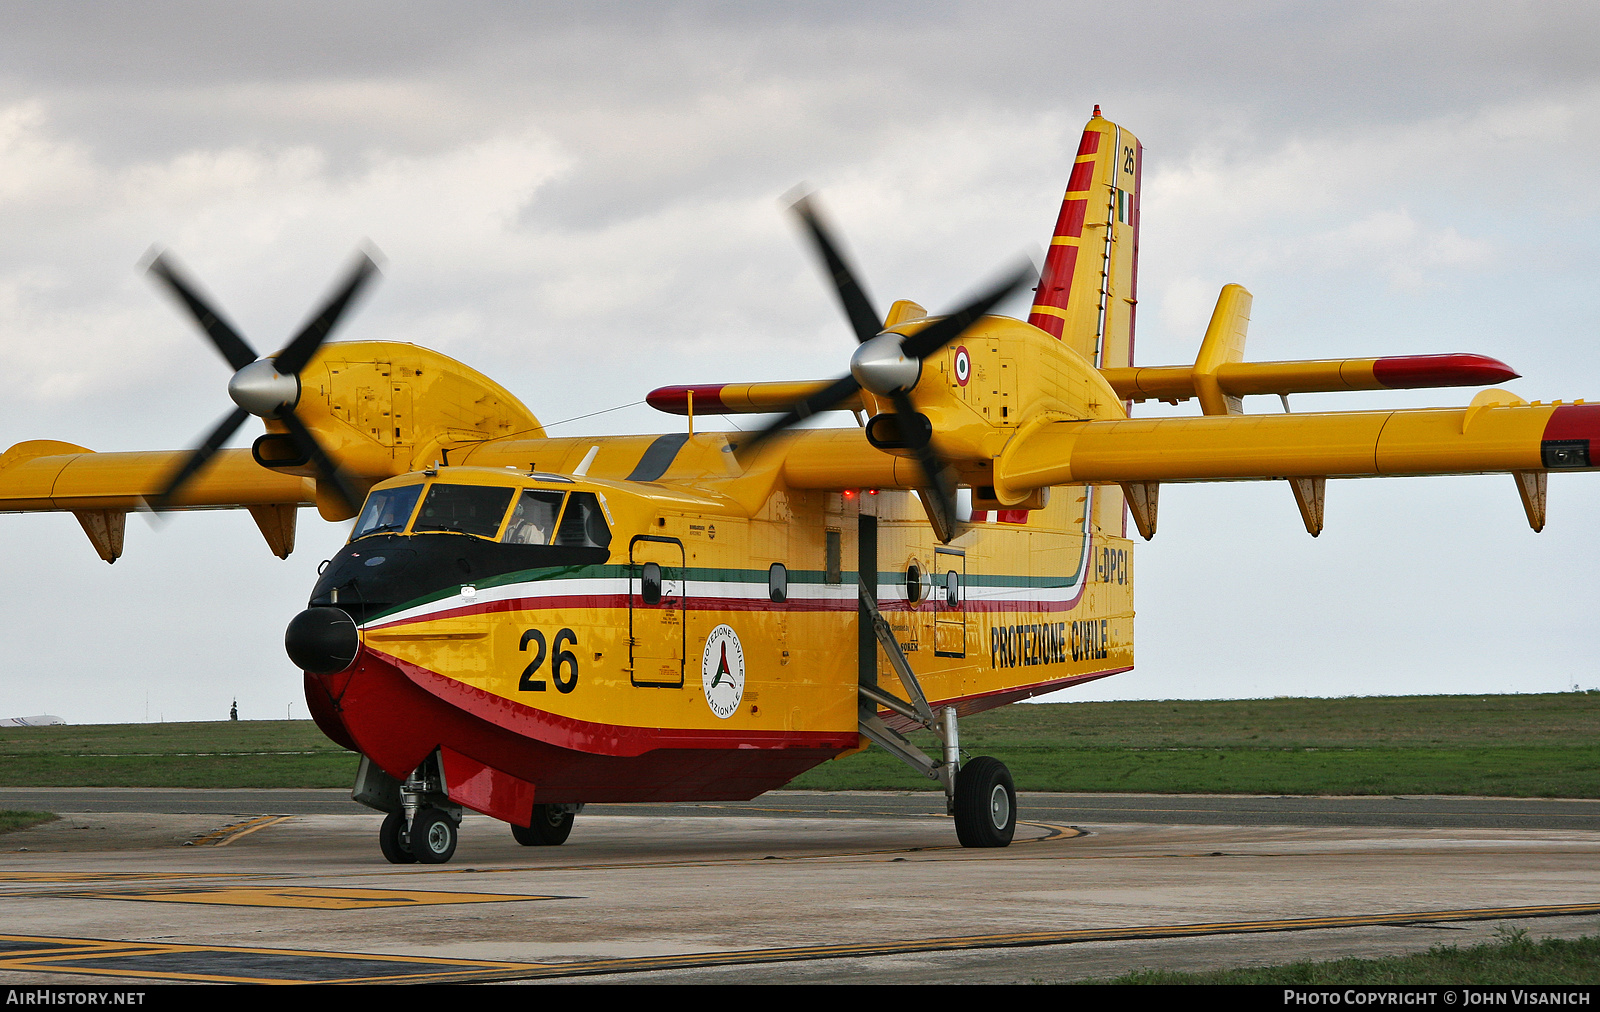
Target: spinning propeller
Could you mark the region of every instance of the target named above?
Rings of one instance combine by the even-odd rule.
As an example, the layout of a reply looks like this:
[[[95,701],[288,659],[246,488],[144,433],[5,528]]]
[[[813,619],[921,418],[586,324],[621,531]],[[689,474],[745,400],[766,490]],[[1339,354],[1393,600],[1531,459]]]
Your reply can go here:
[[[235,372],[228,384],[228,394],[236,405],[175,470],[162,490],[146,502],[155,511],[168,509],[176,496],[250,415],[280,422],[305,460],[313,461],[320,478],[329,484],[352,512],[361,500],[345,473],[338,467],[294,410],[301,396],[299,374],[327,338],[354,299],[378,271],[375,262],[365,252],[359,256],[347,279],[281,352],[271,357],[262,358],[177,270],[163,253],[150,263],[149,271],[181,302]]]
[[[882,320],[809,199],[803,196],[793,206],[834,283],[836,294],[859,343],[850,361],[850,373],[794,405],[791,410],[739,446],[742,451],[756,446],[818,412],[828,410],[863,389],[889,399],[895,408],[896,437],[891,444],[912,450],[927,477],[920,491],[937,538],[946,543],[958,534],[953,477],[932,446],[932,428],[927,418],[917,412],[909,394],[920,379],[923,360],[955,341],[994,306],[1037,276],[1032,264],[1021,265],[969,303],[911,335],[884,332]]]

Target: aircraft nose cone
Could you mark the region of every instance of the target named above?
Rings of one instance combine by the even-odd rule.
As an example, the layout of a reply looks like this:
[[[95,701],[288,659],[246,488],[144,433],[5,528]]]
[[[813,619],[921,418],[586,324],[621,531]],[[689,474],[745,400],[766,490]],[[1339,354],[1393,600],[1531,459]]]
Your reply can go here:
[[[317,674],[331,674],[346,670],[354,661],[360,649],[360,640],[354,620],[343,610],[330,607],[312,607],[301,612],[290,622],[285,635],[285,647],[290,658],[301,670]]]

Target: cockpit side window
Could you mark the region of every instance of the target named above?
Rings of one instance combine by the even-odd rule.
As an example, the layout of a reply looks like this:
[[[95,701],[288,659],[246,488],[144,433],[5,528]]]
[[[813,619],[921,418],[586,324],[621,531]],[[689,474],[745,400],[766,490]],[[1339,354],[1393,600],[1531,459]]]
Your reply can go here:
[[[497,535],[515,489],[501,486],[457,485],[434,483],[428,491],[413,527],[414,532],[447,531],[492,538]]]
[[[554,544],[563,546],[608,548],[611,538],[609,528],[596,496],[590,492],[572,492],[561,519]]]
[[[501,541],[506,543],[547,546],[555,530],[565,493],[539,490],[524,490],[518,500]]]
[[[402,531],[410,519],[424,485],[420,484],[377,490],[370,494],[351,534],[351,540],[371,534]]]

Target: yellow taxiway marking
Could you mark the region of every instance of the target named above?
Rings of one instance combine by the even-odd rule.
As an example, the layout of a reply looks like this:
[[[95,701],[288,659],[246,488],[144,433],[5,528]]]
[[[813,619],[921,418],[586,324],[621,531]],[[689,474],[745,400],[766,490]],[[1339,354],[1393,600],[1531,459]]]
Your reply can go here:
[[[523,980],[927,952],[1069,944],[1077,942],[1184,937],[1339,928],[1600,914],[1600,903],[1456,909],[1282,919],[1116,927],[948,937],[913,940],[694,953],[553,963],[533,963],[297,950],[148,943],[0,934],[0,970],[102,975],[110,977],[253,983],[353,983]]]
[[[212,845],[217,846],[226,846],[239,838],[276,824],[290,820],[291,816],[279,816],[265,815],[227,826],[197,838],[192,842],[198,846]]]
[[[71,892],[58,894],[64,897],[265,907],[285,907],[338,910],[390,907],[557,899],[562,897],[539,895],[353,888],[296,887],[290,886],[240,886],[210,889],[190,888]]]

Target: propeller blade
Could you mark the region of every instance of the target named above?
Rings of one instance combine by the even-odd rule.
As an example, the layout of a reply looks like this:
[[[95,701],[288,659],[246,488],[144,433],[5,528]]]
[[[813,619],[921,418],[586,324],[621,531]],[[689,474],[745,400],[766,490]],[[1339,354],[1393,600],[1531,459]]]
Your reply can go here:
[[[804,224],[820,257],[823,261],[833,282],[838,299],[850,322],[859,343],[864,343],[883,330],[882,318],[877,314],[857,277],[841,253],[809,197],[802,197],[792,205],[792,209]]]
[[[921,438],[915,440],[914,450],[927,479],[927,484],[922,492],[928,515],[936,536],[941,543],[947,543],[960,533],[956,514],[955,491],[946,468],[933,449],[929,435],[923,432]],[[917,412],[909,397],[904,391],[897,391],[890,395],[898,414],[904,421],[900,426],[902,433],[922,432],[921,427],[911,425],[910,421]]]
[[[195,289],[175,268],[165,254],[160,254],[152,261],[148,269],[150,273],[160,280],[184,306],[235,371],[257,360],[258,356],[248,343],[236,331]]]
[[[815,394],[795,404],[791,410],[765,428],[738,442],[737,450],[743,454],[783,431],[796,425],[813,414],[827,410],[848,398],[860,390],[860,384],[852,375],[846,375]]]
[[[172,475],[161,492],[145,501],[151,509],[158,512],[166,510],[180,489],[198,473],[216,452],[250,415],[244,408],[236,408],[222,420],[196,449],[191,452],[184,462]]]
[[[280,414],[278,418],[288,429],[297,446],[313,461],[322,477],[332,484],[351,511],[358,509],[362,500],[343,472],[326,452],[307,426],[291,411]]]
[[[378,270],[377,265],[369,255],[362,253],[353,267],[347,280],[322,308],[274,359],[277,369],[284,374],[298,374],[333,330],[346,310]]]
[[[905,339],[902,348],[905,356],[921,360],[949,344],[998,303],[1036,278],[1036,270],[1033,264],[1025,262],[990,289],[961,308]]]

